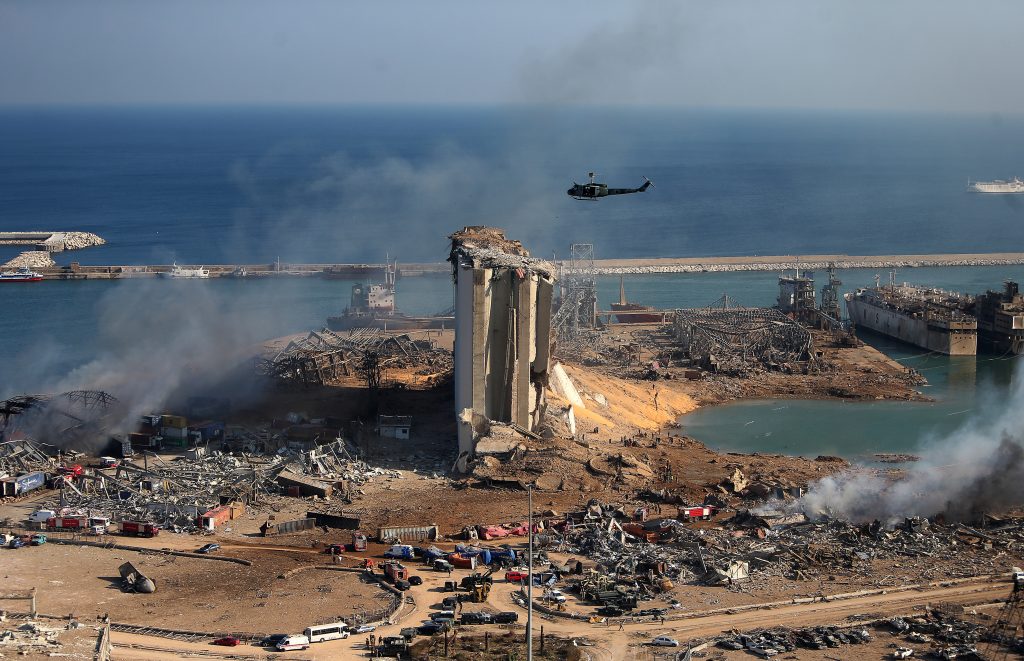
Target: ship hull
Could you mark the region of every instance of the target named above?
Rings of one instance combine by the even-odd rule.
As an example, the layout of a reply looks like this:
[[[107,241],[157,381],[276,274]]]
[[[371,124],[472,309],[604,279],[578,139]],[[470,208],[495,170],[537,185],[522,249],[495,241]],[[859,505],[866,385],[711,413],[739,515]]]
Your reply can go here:
[[[976,355],[978,339],[976,325],[959,324],[955,322],[944,323],[936,320],[910,316],[896,309],[878,307],[852,297],[847,299],[848,316],[855,325],[928,350],[948,355]]]
[[[614,313],[617,323],[625,324],[661,323],[664,319],[664,313],[651,306],[647,306],[634,303],[613,303],[609,306]]]
[[[33,276],[31,277],[12,277],[0,278],[0,282],[22,283],[27,282],[39,282],[43,280],[43,276]]]

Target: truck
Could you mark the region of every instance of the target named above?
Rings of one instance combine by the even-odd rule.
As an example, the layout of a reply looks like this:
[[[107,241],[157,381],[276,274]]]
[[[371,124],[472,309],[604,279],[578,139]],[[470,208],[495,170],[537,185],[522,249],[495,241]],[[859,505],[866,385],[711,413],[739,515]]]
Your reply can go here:
[[[407,580],[409,575],[408,570],[405,566],[397,562],[388,562],[383,565],[383,571],[386,578],[393,583],[402,580]]]
[[[154,537],[158,535],[160,527],[152,523],[133,521],[122,521],[120,524],[120,531],[122,535],[142,537]]]
[[[88,528],[88,518],[84,516],[65,516],[63,517],[52,517],[47,519],[46,526],[48,530],[83,531]]]

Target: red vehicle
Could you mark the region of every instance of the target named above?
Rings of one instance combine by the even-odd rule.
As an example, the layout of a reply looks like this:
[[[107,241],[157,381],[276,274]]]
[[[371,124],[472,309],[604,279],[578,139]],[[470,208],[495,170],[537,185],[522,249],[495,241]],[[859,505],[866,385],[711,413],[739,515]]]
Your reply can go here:
[[[122,535],[128,535],[140,537],[154,537],[158,535],[160,529],[157,525],[150,523],[131,521],[123,521],[120,525],[120,531]]]
[[[683,521],[702,520],[709,520],[714,514],[716,508],[707,506],[699,506],[685,507],[678,508],[678,518]]]
[[[367,536],[359,530],[352,533],[352,550],[355,552],[362,552],[367,550]]]
[[[85,530],[88,526],[88,518],[81,516],[75,516],[73,517],[52,517],[47,519],[46,526],[48,530],[65,530],[78,531]]]
[[[212,644],[216,645],[227,646],[236,646],[240,644],[240,639],[236,637],[230,636],[215,639]]]
[[[517,583],[528,580],[529,576],[527,572],[515,570],[512,570],[505,573],[505,581],[510,582]]]
[[[76,464],[69,466],[60,466],[58,469],[59,474],[67,476],[77,477],[83,475],[83,469],[81,465]]]

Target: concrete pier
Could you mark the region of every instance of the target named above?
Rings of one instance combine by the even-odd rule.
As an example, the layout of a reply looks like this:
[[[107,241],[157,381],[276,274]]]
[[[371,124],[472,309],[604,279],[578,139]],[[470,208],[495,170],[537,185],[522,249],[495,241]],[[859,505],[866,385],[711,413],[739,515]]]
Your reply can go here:
[[[865,268],[874,269],[1011,265],[1024,265],[1024,253],[974,253],[970,254],[896,255],[870,256],[828,255],[661,258],[643,258],[595,260],[593,273],[600,275],[676,273],[708,273],[746,271],[765,271],[776,272],[798,268],[808,270],[822,270],[831,265],[841,269]],[[309,264],[271,263],[267,264],[248,264],[202,265],[210,271],[210,277],[320,277],[344,279],[372,277],[383,275],[385,264]],[[90,266],[73,263],[66,267],[36,268],[47,279],[107,279],[152,278],[171,270],[172,265],[142,265]],[[451,265],[444,263],[399,263],[398,276],[451,275]],[[192,269],[198,265],[178,265]],[[569,264],[563,263],[567,273]]]

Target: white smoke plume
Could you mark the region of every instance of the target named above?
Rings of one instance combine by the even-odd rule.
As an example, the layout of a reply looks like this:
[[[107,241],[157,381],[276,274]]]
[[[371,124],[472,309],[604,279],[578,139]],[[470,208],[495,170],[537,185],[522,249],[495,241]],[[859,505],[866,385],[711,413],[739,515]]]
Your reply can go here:
[[[99,322],[96,334],[81,338],[90,347],[91,358],[68,373],[23,374],[13,381],[21,392],[59,393],[78,390],[103,390],[119,400],[100,432],[90,439],[57,433],[44,408],[20,422],[22,432],[35,436],[34,431],[47,437],[38,439],[56,445],[94,451],[105,444],[110,434],[134,432],[141,415],[152,412],[161,413],[176,396],[213,395],[239,402],[255,392],[250,362],[259,341],[267,339],[275,325],[246,301],[247,296],[232,300],[214,293],[210,283],[199,281],[135,281],[116,284],[97,301]],[[63,352],[68,348],[46,343],[44,351]]]
[[[921,459],[910,466],[903,478],[895,481],[881,476],[854,471],[825,478],[811,485],[806,495],[794,504],[793,509],[811,516],[828,515],[859,523],[877,520],[889,525],[909,516],[932,517],[941,513],[950,521],[960,521],[972,519],[983,513],[996,513],[1024,504],[1024,368],[1017,368],[1008,398],[987,415],[978,414],[945,438],[925,444],[917,453]]]

